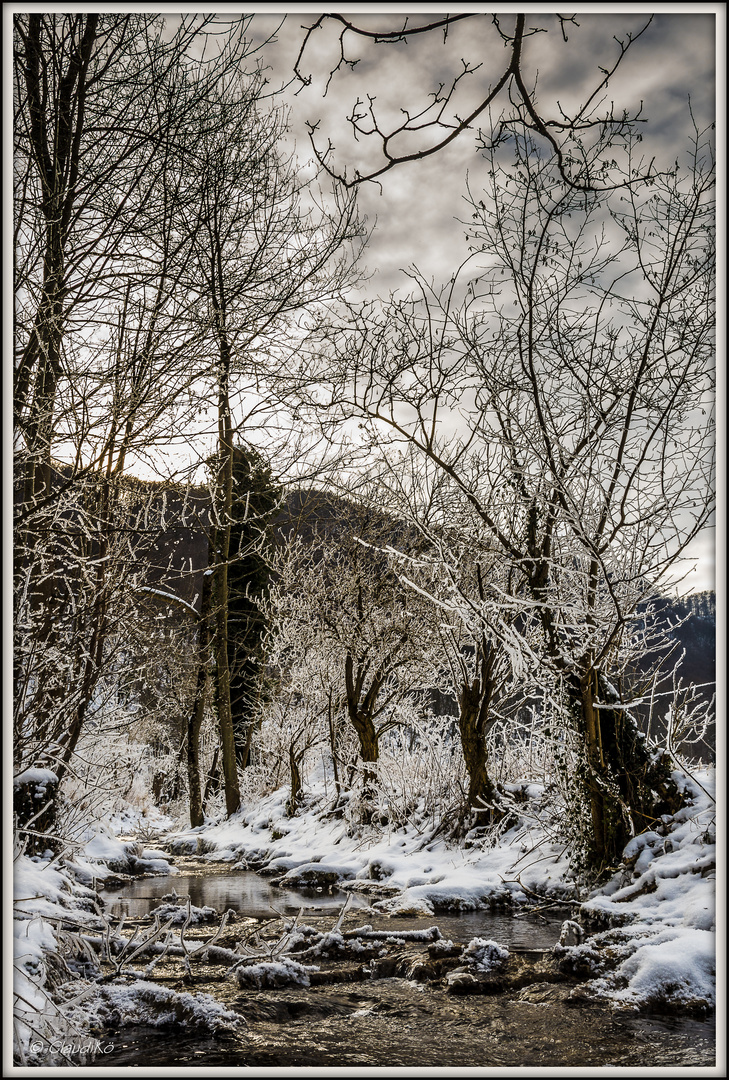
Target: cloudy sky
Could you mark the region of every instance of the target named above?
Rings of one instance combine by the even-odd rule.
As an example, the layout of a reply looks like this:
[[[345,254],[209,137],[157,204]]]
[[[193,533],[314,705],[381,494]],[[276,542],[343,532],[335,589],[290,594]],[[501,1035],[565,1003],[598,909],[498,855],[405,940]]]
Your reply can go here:
[[[311,154],[307,124],[319,123],[315,138],[320,149],[334,143],[332,160],[339,171],[370,171],[384,163],[376,139],[354,139],[347,120],[357,101],[373,96],[381,127],[398,124],[403,107],[414,114],[423,108],[441,83],[447,87],[462,69],[462,60],[480,69],[461,81],[452,109],[457,116],[468,115],[504,70],[508,54],[489,15],[452,25],[445,46],[440,32],[396,44],[376,44],[349,36],[345,41],[345,56],[358,62],[354,70],[344,66],[333,75],[325,98],[326,79],[340,58],[339,27],[334,21],[319,28],[308,42],[299,70],[312,79],[310,87],[294,82],[285,95],[300,158]],[[473,136],[466,132],[447,148],[425,160],[402,164],[372,183],[361,185],[358,197],[362,211],[375,226],[366,261],[374,276],[371,287],[380,293],[398,285],[400,269],[414,262],[428,276],[447,277],[466,249],[457,217],[462,216],[465,175],[478,185],[478,174],[485,166]],[[672,160],[683,153],[690,126],[688,99],[700,127],[715,120],[715,16],[696,3],[689,14],[676,11],[677,5],[659,5],[650,25],[629,49],[603,97],[618,110],[636,111],[641,104],[646,155]],[[600,68],[611,68],[621,52],[615,37],[624,42],[648,23],[649,15],[604,12],[610,5],[591,5],[599,12],[576,15],[578,25],[567,24],[565,43],[556,16],[541,12],[528,16],[528,26],[536,31],[526,42],[523,67],[529,86],[536,80],[543,114],[558,117],[560,104],[567,112],[590,95],[601,79]],[[273,89],[290,80],[307,28],[319,17],[299,9],[293,15],[257,14],[252,25],[257,38],[276,32],[276,39],[263,50]],[[377,30],[400,28],[404,16],[389,13],[356,15],[358,25]],[[409,151],[432,142],[432,132],[425,132],[420,140],[399,143]],[[503,30],[512,31],[514,15],[500,15]],[[509,106],[503,92],[496,111]]]
[[[278,5],[253,3],[244,9],[254,14],[251,30],[268,72],[272,94],[290,108],[291,139],[301,163],[312,157],[308,125],[318,124],[315,139],[320,150],[333,143],[332,164],[342,172],[377,170],[384,162],[376,139],[354,139],[348,119],[357,101],[372,99],[383,129],[401,122],[403,108],[418,114],[441,84],[448,87],[467,65],[478,69],[461,80],[452,102],[452,115],[467,116],[503,72],[509,55],[490,14],[453,23],[444,42],[442,32],[413,37],[405,43],[377,44],[358,37],[344,40],[346,59],[357,62],[353,68],[344,63],[326,82],[340,60],[340,26],[331,21],[312,34],[301,59],[300,71],[311,83],[303,87],[293,74],[307,29],[317,21],[320,12],[302,3],[290,15]],[[535,84],[542,115],[558,117],[560,107],[569,112],[587,99],[601,80],[601,69],[612,69],[630,35],[640,35],[625,55],[604,96],[601,114],[614,102],[615,112],[641,110],[645,155],[667,163],[683,156],[690,127],[688,100],[699,128],[715,121],[717,12],[722,20],[717,40],[724,42],[723,4],[653,4],[648,15],[636,12],[636,5],[587,4],[563,32],[556,16],[541,8],[526,19],[531,32],[525,43],[522,70],[529,89]],[[437,284],[448,279],[467,253],[462,225],[466,176],[476,190],[486,165],[471,131],[431,157],[402,165],[358,189],[359,207],[372,232],[364,261],[371,276],[365,288],[373,298],[409,285],[401,270],[414,265]],[[375,5],[356,5],[367,14],[348,15],[369,31],[400,29],[407,6],[378,13]],[[714,536],[711,530],[694,547],[701,564],[688,581],[692,589],[713,588]],[[160,5],[148,11],[217,13],[222,20],[240,18],[240,7],[234,4]],[[494,6],[504,33],[513,32],[515,6]],[[411,24],[442,17],[442,9],[410,8]],[[420,142],[401,143],[396,149],[410,151],[432,144],[432,131],[425,131]],[[496,114],[509,105],[505,92],[493,105]]]
[[[291,110],[291,130],[301,160],[311,157],[309,125],[318,124],[314,138],[320,151],[333,144],[332,163],[340,173],[371,172],[384,163],[377,138],[355,140],[348,120],[357,102],[372,98],[381,130],[390,130],[400,122],[405,108],[413,115],[423,109],[440,84],[448,87],[466,64],[480,67],[459,82],[451,115],[467,116],[504,71],[508,53],[490,15],[464,20],[450,27],[445,43],[441,32],[411,38],[407,43],[379,44],[351,36],[344,39],[344,55],[358,64],[341,66],[326,83],[340,59],[340,26],[330,21],[310,36],[299,65],[301,74],[312,79],[308,87],[291,79],[306,31],[320,16],[297,8],[295,14],[277,15],[268,7],[257,12],[252,25],[256,42],[276,34],[262,50],[273,90],[290,83],[283,95]],[[601,115],[613,102],[616,111],[640,112],[645,156],[667,164],[684,157],[691,128],[689,106],[700,129],[716,120],[716,5],[654,4],[651,15],[636,13],[634,4],[622,13],[597,3],[565,26],[565,38],[556,16],[543,11],[528,16],[527,26],[535,32],[526,41],[522,67],[528,87],[536,83],[542,115],[558,118],[560,107],[568,112],[586,100],[600,83],[602,69],[611,69],[631,35],[636,39],[625,54],[602,99]],[[402,164],[359,189],[359,205],[370,226],[375,225],[366,255],[366,265],[372,276],[366,288],[371,295],[386,296],[391,290],[408,287],[401,270],[413,264],[437,283],[448,278],[467,253],[459,218],[464,215],[465,177],[477,188],[485,163],[468,131],[443,150],[423,160]],[[700,561],[682,588],[693,590],[714,587],[714,531],[708,530],[691,551]],[[399,30],[404,16],[388,11],[347,16],[368,30]],[[392,148],[409,153],[433,143],[431,130]],[[497,9],[504,32],[513,30],[515,8],[504,5]],[[497,113],[510,104],[503,93],[494,106]],[[423,20],[422,9],[413,8],[412,23]],[[437,9],[426,16],[431,20],[438,17]]]

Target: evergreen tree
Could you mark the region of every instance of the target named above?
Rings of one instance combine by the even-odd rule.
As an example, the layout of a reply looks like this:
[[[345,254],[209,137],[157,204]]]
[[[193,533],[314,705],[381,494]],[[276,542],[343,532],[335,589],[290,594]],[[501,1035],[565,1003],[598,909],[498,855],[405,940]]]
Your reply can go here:
[[[281,488],[274,479],[271,469],[261,454],[251,448],[235,447],[233,458],[233,496],[228,587],[228,660],[230,671],[230,693],[237,761],[242,769],[248,765],[257,706],[264,691],[265,656],[264,639],[266,624],[260,605],[268,592],[270,572],[269,558],[272,544],[272,522],[281,498]]]

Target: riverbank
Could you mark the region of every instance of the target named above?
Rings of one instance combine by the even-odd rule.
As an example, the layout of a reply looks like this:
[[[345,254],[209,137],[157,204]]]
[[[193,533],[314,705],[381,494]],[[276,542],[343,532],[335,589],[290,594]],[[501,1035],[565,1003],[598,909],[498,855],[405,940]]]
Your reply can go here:
[[[561,972],[562,1009],[590,1001],[612,1013],[709,1016],[716,1005],[715,879],[716,875],[714,777],[708,771],[680,780],[687,785],[688,806],[632,840],[610,880],[592,888],[578,877],[544,810],[545,793],[535,784],[525,791],[518,822],[502,832],[474,833],[456,845],[414,812],[407,826],[363,828],[330,811],[330,800],[313,785],[305,806],[293,817],[287,816],[287,789],[275,791],[226,821],[210,821],[200,828],[168,830],[152,847],[108,834],[101,826],[72,859],[19,858],[16,864],[16,1037],[21,1065],[66,1063],[52,1053],[53,1038],[76,1031],[78,1038],[105,1031],[116,1018],[128,1032],[140,1024],[196,1026],[207,1032],[235,1032],[243,1022],[236,979],[221,983],[221,968],[203,992],[182,982],[161,992],[135,964],[116,977],[101,970],[88,942],[110,924],[99,903],[96,887],[143,871],[176,874],[170,859],[193,855],[200,869],[254,869],[278,889],[305,887],[324,894],[335,887],[367,901],[374,916],[397,931],[408,917],[436,924],[439,913],[497,909],[518,913],[528,908],[561,912],[567,927],[548,958]],[[235,956],[237,928],[229,926],[226,948]],[[299,993],[295,977],[276,994]],[[424,984],[436,993],[439,977]],[[393,971],[390,977],[402,979],[408,973]],[[460,955],[468,955],[469,943],[463,942]]]
[[[367,894],[374,909],[395,918],[405,915],[431,916],[440,911],[463,911],[496,906],[565,904],[565,917],[593,933],[588,942],[579,942],[580,928],[562,947],[576,971],[589,973],[591,993],[620,1006],[706,1013],[715,1008],[715,955],[716,814],[713,771],[705,770],[692,778],[677,772],[673,777],[686,788],[689,804],[672,818],[667,817],[629,842],[621,864],[607,881],[591,889],[577,875],[564,845],[543,822],[545,792],[536,784],[525,790],[519,821],[506,831],[467,836],[458,846],[431,832],[414,812],[411,824],[395,829],[354,826],[330,811],[322,791],[312,788],[307,805],[291,818],[286,813],[287,791],[281,788],[228,820],[167,835],[165,843],[171,852],[194,854],[208,863],[255,869],[281,886],[332,887]]]

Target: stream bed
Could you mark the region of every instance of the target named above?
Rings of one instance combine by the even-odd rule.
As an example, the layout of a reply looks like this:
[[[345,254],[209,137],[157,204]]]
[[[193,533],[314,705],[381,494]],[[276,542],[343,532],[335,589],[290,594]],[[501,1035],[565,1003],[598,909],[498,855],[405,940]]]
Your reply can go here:
[[[437,926],[443,938],[463,946],[476,937],[494,940],[510,949],[510,976],[496,993],[454,993],[447,980],[423,973],[428,965],[437,967],[422,942],[391,943],[388,958],[357,967],[340,960],[317,958],[324,982],[259,988],[224,978],[220,968],[203,962],[187,975],[175,960],[161,960],[153,976],[160,984],[183,992],[205,992],[244,1019],[238,1031],[211,1032],[187,1027],[126,1026],[106,1033],[114,1049],[104,1057],[104,1066],[138,1065],[219,1067],[533,1067],[706,1067],[715,1065],[715,1021],[614,1010],[606,1004],[580,997],[569,999],[577,980],[559,975],[551,952],[569,910],[517,917],[511,912],[437,913],[426,918],[390,918],[372,911],[365,896],[354,894],[341,928],[366,926],[398,932]],[[280,889],[253,872],[195,868],[172,877],[139,879],[103,894],[110,913],[138,918],[172,891],[196,905],[235,910],[243,920],[256,920],[268,928],[278,914],[291,917],[303,909],[301,921],[329,931],[349,894],[342,891]]]
[[[346,902],[352,914],[361,913],[359,921],[365,921],[376,928],[419,929],[436,923],[444,936],[463,942],[477,936],[495,940],[510,948],[549,949],[558,941],[561,925],[570,912],[516,916],[510,911],[441,912],[437,916],[393,918],[371,911],[367,896],[338,889],[328,890],[306,888],[296,889],[277,887],[253,871],[215,871],[209,872],[183,872],[176,876],[136,879],[103,894],[106,908],[115,917],[143,918],[165,896],[173,892],[198,907],[210,906],[222,913],[230,909],[247,918],[269,920],[280,914],[291,917],[303,910],[302,918],[329,916],[332,923]]]

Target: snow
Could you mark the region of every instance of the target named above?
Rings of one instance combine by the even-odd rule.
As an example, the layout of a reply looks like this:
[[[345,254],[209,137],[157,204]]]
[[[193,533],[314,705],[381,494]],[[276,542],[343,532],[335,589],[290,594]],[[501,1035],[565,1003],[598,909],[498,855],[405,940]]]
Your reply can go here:
[[[617,1001],[636,1006],[664,1005],[669,1004],[675,1007],[695,1004],[697,1000],[704,1000],[708,1008],[715,1007],[715,944],[713,934],[704,929],[664,929],[635,949],[608,978],[598,981],[596,989]]]
[[[302,964],[288,957],[283,957],[279,959],[265,961],[240,967],[236,971],[236,978],[241,987],[255,986],[260,989],[291,985],[300,985],[306,987],[310,985],[309,973],[320,970],[315,966]]]
[[[125,841],[114,835],[110,827],[103,822],[97,821],[89,825],[81,841],[81,849],[74,861],[75,872],[78,879],[90,884],[94,881],[102,882],[105,878],[121,873],[168,875],[180,873],[163,851],[146,850],[136,841]]]
[[[151,908],[150,914],[157,916],[162,923],[169,923],[173,926],[180,926],[186,923],[193,926],[208,923],[217,918],[218,914],[217,910],[209,906],[205,906],[201,908],[191,904],[182,906],[173,902],[169,903],[162,903]]]
[[[325,808],[324,790],[312,783],[307,807],[292,817],[286,816],[287,787],[268,794],[229,819],[199,829],[171,834],[166,841],[173,852],[196,851],[199,837],[213,850],[203,858],[261,867],[283,885],[294,884],[305,873],[336,874],[339,889],[374,892],[373,910],[392,917],[437,915],[438,911],[474,911],[500,905],[535,903],[535,895],[569,903],[569,930],[554,947],[575,965],[594,956],[591,991],[621,1007],[677,1006],[711,1007],[715,1001],[715,777],[711,768],[691,776],[673,774],[689,797],[690,805],[629,842],[617,873],[598,888],[588,891],[571,867],[568,848],[539,818],[544,792],[540,784],[529,783],[521,819],[506,831],[462,846],[431,834],[416,820],[400,829],[349,827]],[[590,932],[583,942],[579,932]]]
[[[14,788],[25,785],[35,784],[44,786],[51,782],[53,784],[58,783],[58,777],[52,770],[43,768],[28,768],[21,773],[14,777],[13,784]]]
[[[395,920],[406,915],[426,916],[433,925],[407,933],[408,940],[439,941],[438,913],[541,903],[547,897],[569,905],[554,955],[589,977],[579,989],[623,1009],[699,1011],[716,1007],[715,913],[716,841],[713,769],[680,778],[690,805],[631,840],[613,877],[590,891],[570,864],[568,848],[555,829],[553,817],[543,820],[544,787],[532,782],[512,826],[469,835],[463,843],[447,839],[433,821],[414,813],[406,825],[365,827],[331,814],[331,798],[323,786],[311,783],[304,809],[287,816],[288,789],[284,787],[258,798],[229,819],[169,834],[163,841],[166,851],[194,853],[206,861],[256,866],[285,886],[307,880],[368,896],[373,910]],[[211,997],[179,993],[139,979],[92,987],[81,1006],[54,998],[46,982],[62,925],[99,926],[93,891],[84,887],[115,872],[177,873],[163,851],[115,835],[107,823],[95,822],[88,827],[76,854],[70,859],[19,855],[15,864],[15,981],[17,1032],[23,1055],[46,1026],[54,1038],[93,1023],[203,1024],[212,1029],[234,1023],[234,1016]],[[236,962],[232,971],[241,987],[309,986],[315,968],[279,951],[274,955],[251,955]],[[375,932],[369,923],[343,935],[340,924],[305,948],[307,960],[325,957],[345,948],[354,953],[403,931]],[[463,981],[496,971],[509,955],[501,942],[474,938],[463,952],[464,968],[448,977]],[[194,921],[205,921],[210,909],[193,909]],[[179,919],[186,919],[186,907],[179,907]]]
[[[99,917],[87,908],[90,892],[75,881],[73,875],[48,859],[37,856],[30,857],[23,854],[17,857],[14,864],[13,981],[15,1030],[23,1057],[28,1055],[30,1045],[38,1039],[57,1039],[70,1030],[67,1019],[51,997],[46,986],[49,966],[58,955],[58,928],[61,923],[71,922],[81,927],[94,922]]]
[[[92,1013],[96,1024],[112,1023],[116,1026],[128,1024],[147,1024],[151,1026],[164,1026],[170,1024],[180,1024],[184,1026],[203,1026],[214,1031],[235,1026],[241,1021],[239,1016],[205,993],[180,993],[152,982],[137,980],[132,985],[112,984],[101,987],[92,1006]]]
[[[509,952],[507,948],[500,946],[497,942],[476,937],[469,942],[463,953],[464,960],[476,971],[480,973],[489,973],[502,967],[508,958]]]

